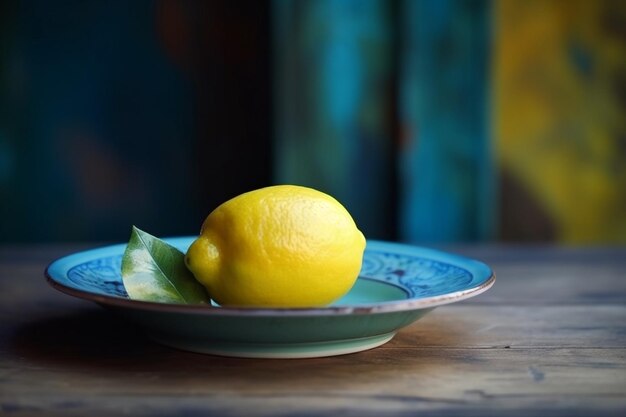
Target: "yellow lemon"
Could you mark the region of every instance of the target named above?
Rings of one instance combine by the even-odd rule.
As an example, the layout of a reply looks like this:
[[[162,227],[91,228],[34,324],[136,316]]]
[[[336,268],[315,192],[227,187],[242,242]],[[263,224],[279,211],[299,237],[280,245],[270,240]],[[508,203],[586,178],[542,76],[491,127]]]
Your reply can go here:
[[[326,305],[346,294],[354,284],[360,271],[366,240],[344,207],[332,197],[314,189],[291,185],[278,185],[259,189],[242,194],[224,203],[211,212],[203,223],[200,235],[190,247],[186,255],[186,264],[198,281],[204,285],[213,299],[221,305],[269,307],[309,307]]]

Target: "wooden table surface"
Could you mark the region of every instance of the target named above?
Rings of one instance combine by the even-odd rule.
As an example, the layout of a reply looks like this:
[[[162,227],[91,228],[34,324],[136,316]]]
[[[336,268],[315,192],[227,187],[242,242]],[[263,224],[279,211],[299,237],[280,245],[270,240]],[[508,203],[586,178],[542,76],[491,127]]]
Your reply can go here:
[[[493,415],[538,416],[626,416],[626,249],[567,249],[551,247],[463,247],[447,249],[485,261],[493,267],[498,277],[495,286],[486,293],[465,302],[441,307],[399,333],[390,343],[371,351],[329,358],[293,360],[268,360],[223,358],[174,350],[150,342],[134,328],[96,305],[57,292],[48,286],[41,273],[51,259],[87,247],[81,246],[0,246],[0,414],[10,416],[60,415],[108,416],[121,414],[160,416],[236,416],[305,416],[328,415],[353,416],[484,416]]]

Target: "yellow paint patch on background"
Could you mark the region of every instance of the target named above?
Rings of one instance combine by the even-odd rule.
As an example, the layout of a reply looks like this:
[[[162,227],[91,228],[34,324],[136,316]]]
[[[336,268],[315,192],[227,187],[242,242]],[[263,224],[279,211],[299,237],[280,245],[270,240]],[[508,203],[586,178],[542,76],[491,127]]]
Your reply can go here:
[[[558,241],[568,243],[626,242],[626,126],[623,115],[626,104],[617,87],[626,85],[626,52],[623,43],[613,25],[626,24],[626,9],[620,2],[594,1],[534,1],[510,0],[497,2],[495,6],[496,29],[494,35],[494,105],[493,130],[498,159],[502,168],[524,185],[548,214],[555,225]]]

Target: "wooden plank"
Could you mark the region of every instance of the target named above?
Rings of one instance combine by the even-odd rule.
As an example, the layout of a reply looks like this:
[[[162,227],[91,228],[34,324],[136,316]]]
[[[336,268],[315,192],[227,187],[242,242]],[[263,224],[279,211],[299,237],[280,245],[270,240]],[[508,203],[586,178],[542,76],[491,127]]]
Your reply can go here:
[[[163,350],[136,357],[129,363],[111,358],[105,364],[84,351],[82,363],[70,362],[52,367],[44,363],[36,364],[21,362],[14,364],[10,372],[3,372],[0,402],[3,409],[31,410],[48,409],[70,404],[73,412],[90,414],[108,407],[136,409],[144,414],[158,410],[180,410],[186,402],[205,411],[267,415],[300,415],[306,411],[322,415],[349,409],[351,415],[379,413],[405,415],[409,412],[423,411],[483,413],[489,410],[521,415],[525,412],[542,412],[559,415],[581,415],[593,409],[593,415],[609,414],[626,409],[626,349],[545,349],[540,352],[530,349],[471,349],[418,351],[408,348],[377,349],[361,354],[310,360],[249,360],[215,357]]]
[[[567,246],[551,244],[534,245],[522,244],[482,244],[478,245],[458,244],[449,244],[445,245],[433,245],[433,248],[452,252],[456,252],[488,262],[542,264],[593,264],[598,265],[605,264],[626,266],[626,246],[620,246]]]
[[[498,277],[495,286],[486,293],[465,302],[471,304],[534,305],[622,305],[626,304],[626,264],[626,247],[596,248],[549,246],[515,246],[497,245],[457,246],[447,245],[440,249],[483,261],[492,267]]]
[[[474,304],[526,305],[530,306],[545,305],[626,305],[626,281],[624,277],[626,269],[620,266],[610,265],[558,264],[554,262],[546,265],[521,263],[497,264],[492,265],[497,277],[494,287],[486,293],[466,302]]]
[[[122,415],[166,417],[177,416],[203,417],[210,416],[228,417],[233,416],[275,416],[282,417],[333,416],[358,417],[399,416],[406,417],[418,415],[428,417],[436,416],[465,417],[515,416],[526,417],[530,415],[574,417],[623,417],[623,402],[613,397],[606,397],[596,403],[589,404],[586,397],[559,399],[560,409],[548,398],[540,399],[534,403],[524,399],[487,397],[483,403],[478,404],[468,403],[462,400],[433,399],[420,397],[383,396],[367,397],[359,395],[334,396],[330,394],[293,395],[281,393],[270,395],[249,396],[244,398],[227,394],[213,394],[179,396],[159,395],[138,398],[121,394],[64,399],[47,396],[38,398],[36,404],[24,398],[5,403],[3,411],[12,417],[51,416],[69,417],[78,416],[108,417],[112,415]]]
[[[485,254],[499,275],[495,288],[474,300],[441,307],[398,334],[393,341],[375,350],[347,356],[306,360],[247,360],[194,354],[162,347],[142,337],[135,328],[94,305],[60,294],[48,287],[41,274],[48,254],[59,252],[54,247],[0,251],[0,413],[15,416],[50,415],[68,416],[79,415],[102,416],[126,413],[137,415],[281,415],[285,416],[320,415],[372,416],[377,415],[492,415],[621,416],[626,410],[626,306],[621,301],[625,293],[621,250],[534,249],[460,248],[471,256]],[[610,295],[594,298],[583,295],[597,288]]]
[[[550,348],[562,347],[586,349],[591,348],[626,348],[626,306],[589,307],[585,306],[537,307],[530,308],[517,306],[513,307],[473,305],[442,306],[408,327],[401,330],[396,337],[382,348],[448,349],[469,348]],[[59,300],[49,300],[20,313],[5,306],[0,306],[0,321],[7,323],[0,331],[0,335],[9,340],[17,331],[22,345],[54,345],[59,337],[66,340],[65,348],[72,354],[91,349],[94,343],[104,344],[130,336],[129,342],[145,347],[148,342],[131,335],[137,332],[132,326],[119,320],[112,314],[88,303],[77,300],[65,304],[64,296],[59,294]],[[72,337],[77,332],[81,338]]]
[[[607,412],[625,406],[626,350],[624,346],[624,307],[549,307],[537,309],[490,306],[460,306],[440,309],[400,333],[395,340],[381,348],[359,354],[333,358],[287,361],[246,360],[198,355],[161,347],[139,336],[133,327],[118,321],[106,312],[90,308],[71,315],[42,320],[12,329],[4,328],[0,345],[0,392],[5,393],[0,402],[10,407],[53,409],[78,402],[77,413],[109,410],[104,404],[132,404],[139,412],[152,413],[154,396],[169,398],[170,403],[160,404],[163,410],[172,410],[177,401],[189,402],[203,412],[247,412],[254,408],[262,415],[278,414],[284,409],[333,412],[351,403],[351,411],[398,413],[410,410],[444,410],[446,414],[469,408],[484,413],[488,407],[537,411],[543,403],[551,404],[545,409],[571,412],[583,405]],[[211,400],[209,405],[197,398],[206,396]]]
[[[4,244],[0,245],[0,268],[20,263],[33,265],[34,264],[40,264],[45,265],[56,258],[79,251],[106,245],[107,243],[94,243],[84,244],[34,244],[30,245],[20,244]]]
[[[452,348],[552,348],[626,348],[626,306],[590,306],[524,307],[490,306],[462,304],[457,306],[445,306],[438,308],[422,319],[403,330],[389,343],[387,347],[437,348],[441,349]]]

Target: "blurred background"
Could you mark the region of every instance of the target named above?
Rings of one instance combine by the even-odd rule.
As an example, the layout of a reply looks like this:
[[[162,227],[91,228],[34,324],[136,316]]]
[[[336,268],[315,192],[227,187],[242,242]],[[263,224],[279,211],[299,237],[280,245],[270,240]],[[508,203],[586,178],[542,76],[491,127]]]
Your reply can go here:
[[[593,245],[626,243],[626,1],[543,0],[429,0],[121,1],[31,1],[0,1],[0,242],[126,241],[132,224],[158,236],[196,234],[205,216],[220,203],[240,193],[271,184],[288,183],[310,186],[332,194],[348,208],[366,237],[429,244],[457,242],[540,242]]]

